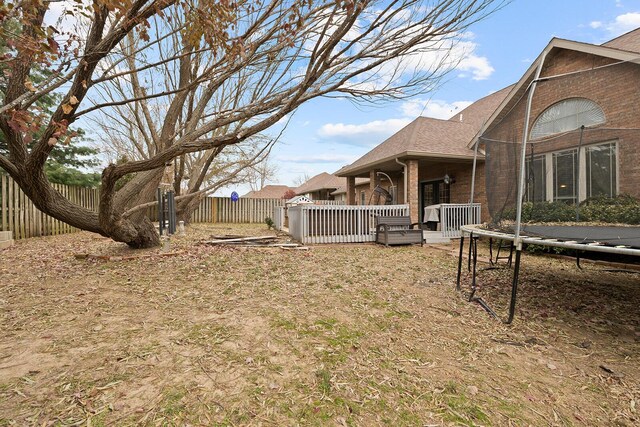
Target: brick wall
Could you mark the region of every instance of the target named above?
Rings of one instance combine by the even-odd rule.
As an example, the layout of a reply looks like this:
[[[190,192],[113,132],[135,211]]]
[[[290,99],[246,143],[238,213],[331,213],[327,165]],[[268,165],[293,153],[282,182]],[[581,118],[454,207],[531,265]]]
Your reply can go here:
[[[578,97],[590,99],[599,105],[604,111],[606,122],[602,127],[614,130],[585,131],[583,145],[612,141],[617,141],[618,147],[619,193],[629,194],[640,198],[640,131],[623,129],[640,129],[640,86],[636,82],[640,82],[640,66],[628,63],[612,65],[604,68],[592,69],[607,64],[613,64],[613,60],[568,50],[558,50],[550,54],[543,69],[542,76],[552,76],[582,70],[588,71],[540,82],[536,87],[530,115],[530,130],[540,114],[553,104],[568,98]],[[501,200],[515,199],[513,180],[517,175],[517,167],[519,152],[513,153],[511,148],[503,147],[503,150],[495,151],[496,157],[487,159],[487,168],[493,173],[488,183],[488,192],[502,192]],[[526,93],[502,121],[485,134],[485,137],[497,140],[517,141],[521,142],[524,124],[524,116],[527,99]],[[575,132],[544,143],[534,144],[535,153],[540,154],[577,146],[580,132]],[[497,147],[503,144],[489,143],[488,147]],[[510,159],[514,164],[504,164],[505,159]]]
[[[421,162],[420,167],[419,182],[427,181],[440,180],[447,174],[456,180],[450,186],[450,203],[468,203],[470,198],[473,164],[470,162],[447,163],[443,162],[436,163],[430,162]],[[485,209],[486,200],[485,185],[484,164],[479,160],[477,167],[474,194],[474,203],[482,203],[482,220],[485,221],[489,219],[487,209]]]

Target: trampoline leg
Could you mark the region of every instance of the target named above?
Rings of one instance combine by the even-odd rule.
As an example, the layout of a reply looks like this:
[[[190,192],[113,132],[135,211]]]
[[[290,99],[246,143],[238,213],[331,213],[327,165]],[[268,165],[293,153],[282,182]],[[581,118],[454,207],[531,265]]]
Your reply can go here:
[[[581,271],[582,269],[582,268],[580,264],[580,254],[577,250],[576,253],[576,262],[577,266]]]
[[[469,242],[468,261],[468,266],[467,264],[468,272],[472,271],[471,270],[471,266],[472,252],[472,243],[474,239],[473,233],[471,233],[469,237]]]
[[[460,241],[458,265],[457,278],[456,290],[460,292],[461,286],[461,278],[462,260],[464,245],[464,233],[461,233]]]
[[[504,323],[511,324],[514,317],[517,294],[517,290],[519,271],[520,266],[521,250],[516,249],[516,253],[515,264],[513,274],[512,288],[511,299],[510,303],[508,320]]]
[[[473,264],[472,275],[471,292],[468,300],[471,301],[470,302],[474,300],[474,295],[476,291],[476,279],[477,267],[476,269],[477,263],[477,243],[478,237],[472,237],[470,241],[470,249],[473,248],[470,252],[472,252],[473,257],[472,266]]]
[[[492,266],[494,265],[493,256],[493,239],[491,236],[489,239],[489,257],[490,265]],[[497,259],[496,257],[496,263],[494,264],[497,264]],[[499,252],[499,248],[498,246],[498,250]]]

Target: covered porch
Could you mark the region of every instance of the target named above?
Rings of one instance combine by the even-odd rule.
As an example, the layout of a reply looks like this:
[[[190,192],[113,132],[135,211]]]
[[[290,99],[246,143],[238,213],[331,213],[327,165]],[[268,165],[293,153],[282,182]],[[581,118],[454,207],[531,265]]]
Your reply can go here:
[[[469,156],[445,157],[426,156],[423,154],[414,158],[395,158],[380,162],[373,167],[365,167],[360,170],[351,170],[347,176],[347,205],[384,204],[388,201],[377,195],[381,189],[392,196],[391,203],[407,205],[411,221],[422,224],[423,228],[434,231],[442,231],[450,237],[454,237],[449,230],[454,226],[483,222],[484,217],[480,207],[485,199],[483,172],[483,162],[479,162],[473,200],[474,205],[469,214],[461,214],[469,205],[471,195],[473,166],[473,158]],[[356,184],[356,178],[369,178],[365,185]]]
[[[376,228],[374,219],[378,216],[409,216],[410,206],[405,204],[393,205],[370,205],[366,206],[350,205],[338,205],[306,204],[287,208],[288,227],[284,226],[285,207],[276,207],[274,213],[275,225],[278,230],[285,231],[298,241],[304,244],[345,243],[362,243],[375,241]],[[446,243],[449,239],[460,237],[460,227],[466,224],[477,223],[480,216],[480,204],[441,204],[438,208],[441,226],[439,230],[429,230],[422,226],[423,240],[427,243]]]

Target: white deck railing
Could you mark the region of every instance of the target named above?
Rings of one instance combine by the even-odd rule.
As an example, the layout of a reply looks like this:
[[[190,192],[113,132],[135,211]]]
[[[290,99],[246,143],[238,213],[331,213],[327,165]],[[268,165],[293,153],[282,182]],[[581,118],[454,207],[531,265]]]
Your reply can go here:
[[[460,229],[463,225],[474,224],[479,224],[481,221],[481,208],[479,203],[475,203],[471,206],[468,204],[442,204],[440,210],[440,218],[443,237],[452,238],[460,237]]]
[[[344,205],[300,205],[288,208],[289,232],[292,237],[304,244],[313,243],[355,243],[375,241],[375,217],[380,215],[387,216],[409,216],[409,205],[401,205],[366,206]]]

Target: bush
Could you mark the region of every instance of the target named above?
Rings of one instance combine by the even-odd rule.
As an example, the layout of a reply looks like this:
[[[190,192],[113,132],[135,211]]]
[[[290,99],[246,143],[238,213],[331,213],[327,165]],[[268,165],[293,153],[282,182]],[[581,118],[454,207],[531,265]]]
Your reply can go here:
[[[598,197],[589,199],[582,202],[579,207],[580,221],[589,222],[603,222],[636,225],[640,224],[640,201],[629,195],[620,195],[614,198]],[[576,206],[557,201],[555,202],[524,202],[522,208],[522,222],[571,222],[576,221]],[[515,208],[504,211],[501,219],[515,220],[516,212]]]
[[[525,202],[522,206],[522,222],[558,222],[575,221],[575,207],[562,202],[538,202],[534,203],[530,202]],[[504,212],[502,219],[515,220],[516,216],[516,208]]]
[[[269,217],[266,217],[265,220],[265,222],[268,228],[268,230],[275,228],[275,224],[273,220]]]
[[[620,195],[613,198],[600,197],[588,199],[581,203],[580,210],[581,220],[586,221],[631,224],[637,225],[640,224],[640,201],[628,195]]]

